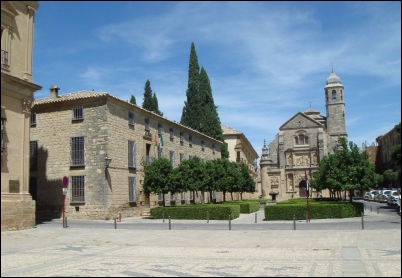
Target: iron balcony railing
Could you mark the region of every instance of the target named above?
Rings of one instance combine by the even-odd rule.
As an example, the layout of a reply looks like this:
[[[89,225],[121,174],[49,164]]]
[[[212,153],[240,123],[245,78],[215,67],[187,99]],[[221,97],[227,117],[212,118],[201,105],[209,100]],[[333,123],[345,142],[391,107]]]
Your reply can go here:
[[[4,50],[1,50],[1,68],[3,69],[7,69],[9,68],[8,57],[8,52]]]

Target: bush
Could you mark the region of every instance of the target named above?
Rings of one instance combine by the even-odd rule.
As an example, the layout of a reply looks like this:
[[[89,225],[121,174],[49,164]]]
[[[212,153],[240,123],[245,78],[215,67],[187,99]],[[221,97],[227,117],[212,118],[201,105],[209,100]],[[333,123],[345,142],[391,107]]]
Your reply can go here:
[[[209,220],[227,220],[230,214],[232,220],[233,219],[238,218],[240,214],[240,205],[229,205],[221,204],[217,205],[213,204],[199,204],[195,205],[183,205],[177,206],[161,207],[151,208],[150,213],[150,219],[162,219],[164,211],[164,218],[178,219],[207,220],[207,212],[209,212]]]
[[[344,218],[353,217],[358,217],[362,215],[364,211],[364,205],[363,203],[331,201],[323,202],[313,201],[310,205],[310,219]],[[276,204],[278,205],[272,205],[264,207],[265,220],[293,220],[293,215],[298,220],[302,220],[306,219],[307,207],[305,203],[302,204],[297,202],[290,202],[286,204],[285,202]]]
[[[247,214],[258,211],[260,207],[260,202],[257,200],[241,200],[237,201],[230,201],[223,203],[226,204],[232,204],[239,205],[240,207],[240,213],[244,213]]]

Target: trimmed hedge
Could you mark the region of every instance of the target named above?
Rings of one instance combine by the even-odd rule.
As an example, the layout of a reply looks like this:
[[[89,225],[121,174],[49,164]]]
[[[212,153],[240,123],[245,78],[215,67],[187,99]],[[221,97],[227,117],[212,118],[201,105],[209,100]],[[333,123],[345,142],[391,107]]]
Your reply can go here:
[[[260,207],[260,202],[257,200],[241,200],[237,201],[228,201],[223,204],[230,204],[239,205],[240,207],[240,213],[250,214],[250,213],[258,211]]]
[[[229,205],[221,204],[218,205],[214,204],[198,204],[196,205],[185,205],[175,206],[161,207],[151,208],[150,213],[150,219],[163,219],[163,212],[166,219],[169,217],[172,219],[179,219],[202,220],[207,220],[207,212],[209,212],[209,220],[227,220],[230,214],[232,220],[240,216],[240,205],[228,204]]]
[[[363,203],[335,201],[331,201],[323,202],[314,201],[310,203],[310,219],[318,219],[339,218],[360,217],[364,212],[364,205]],[[264,211],[265,216],[265,220],[293,220],[293,215],[298,220],[305,220],[307,211],[306,201],[304,199],[304,203],[298,202],[288,202],[290,203],[282,202],[276,204],[278,205],[273,205],[265,206]]]

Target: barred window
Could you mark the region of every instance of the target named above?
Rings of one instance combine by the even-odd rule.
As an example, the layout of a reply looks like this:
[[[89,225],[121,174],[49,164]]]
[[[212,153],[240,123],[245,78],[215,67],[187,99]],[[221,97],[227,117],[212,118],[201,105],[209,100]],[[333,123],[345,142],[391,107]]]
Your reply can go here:
[[[162,129],[162,124],[158,123],[158,135],[161,135],[163,130]]]
[[[295,137],[295,144],[300,145],[308,144],[308,137],[304,135],[299,135]]]
[[[184,159],[184,154],[182,153],[180,153],[180,164]]]
[[[30,121],[30,125],[36,125],[36,113],[35,112],[31,112]]]
[[[73,109],[73,120],[79,120],[84,118],[83,113],[83,106],[74,106]]]
[[[84,189],[85,181],[84,176],[72,176],[70,177],[71,183],[71,202],[73,202],[77,203],[77,202],[81,203],[85,202],[85,187]]]
[[[128,117],[129,125],[133,125],[133,127],[135,122],[134,117],[134,113],[132,112],[128,112]]]
[[[184,136],[183,132],[180,132],[180,144],[183,145],[184,140]]]
[[[80,137],[71,137],[70,146],[71,144],[71,157],[70,166],[84,166],[85,164],[85,150],[84,137],[82,136]]]
[[[205,144],[204,140],[201,140],[201,146],[203,152],[205,149]]]
[[[185,201],[186,199],[186,193],[185,192],[181,192],[181,200]]]
[[[136,202],[136,177],[128,177],[129,189],[129,202]]]
[[[128,167],[131,168],[136,168],[136,145],[135,141],[128,140]]]
[[[174,151],[171,151],[169,152],[170,156],[169,154],[171,166],[174,167],[175,166],[174,159],[175,159],[174,155]]]
[[[212,144],[212,148],[213,154],[215,154],[216,148],[215,149],[215,144]]]
[[[192,135],[189,135],[189,145],[191,148],[193,143],[192,140]]]
[[[163,194],[161,193],[159,194],[158,195],[158,201],[163,201]]]
[[[3,118],[2,116],[1,121],[1,148],[4,149],[6,148],[6,125],[5,127],[6,118]]]
[[[172,141],[173,143],[174,139],[174,132],[173,128],[171,128],[169,129],[170,133],[170,141]]]
[[[30,170],[36,170],[38,165],[38,145],[38,141],[30,141]]]
[[[150,122],[149,118],[145,118],[145,131],[150,131]]]

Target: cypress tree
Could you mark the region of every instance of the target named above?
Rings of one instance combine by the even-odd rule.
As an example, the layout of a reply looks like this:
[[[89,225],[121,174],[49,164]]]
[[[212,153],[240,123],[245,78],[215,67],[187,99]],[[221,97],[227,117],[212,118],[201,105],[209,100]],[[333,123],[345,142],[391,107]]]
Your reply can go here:
[[[198,91],[199,83],[199,67],[197,55],[195,49],[193,41],[191,45],[188,78],[188,87],[186,93],[187,99],[184,106],[180,123],[191,128],[196,130],[200,130],[200,125],[201,113],[199,97]]]
[[[131,94],[130,102],[131,104],[135,104],[136,106],[136,100],[134,96],[132,95]]]
[[[150,111],[154,111],[154,110],[153,103],[154,105],[153,99],[152,90],[150,86],[150,82],[148,79],[145,84],[144,91],[144,95],[142,107],[143,108]]]
[[[155,93],[153,93],[152,101],[153,103],[153,109],[152,111],[160,115],[161,116],[163,116],[163,114],[159,109],[158,105],[158,101]]]

